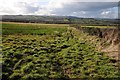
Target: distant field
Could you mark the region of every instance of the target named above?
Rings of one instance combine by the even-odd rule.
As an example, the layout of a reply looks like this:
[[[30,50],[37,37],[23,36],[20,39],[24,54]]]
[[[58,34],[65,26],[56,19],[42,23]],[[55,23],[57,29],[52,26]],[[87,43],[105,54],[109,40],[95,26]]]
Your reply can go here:
[[[27,24],[23,23],[12,23],[10,22],[6,23],[8,22],[3,22],[2,25],[2,34],[7,34],[5,35],[10,34],[27,34],[25,35],[29,34],[33,34],[31,35],[37,34],[35,35],[49,34],[60,33],[66,31],[66,30],[69,25],[61,24],[63,25],[55,24],[39,24],[25,23]]]
[[[86,27],[97,28],[115,28],[115,26],[80,26],[82,27]]]
[[[71,27],[84,27],[88,28],[86,27],[91,28],[116,28],[116,26],[98,26],[100,25],[96,26],[93,25],[91,26],[79,24],[70,24]]]
[[[118,68],[116,64],[115,65],[114,60],[105,55],[107,54],[96,50],[96,44],[100,41],[94,38],[94,43],[90,43],[90,39],[93,39],[92,37],[87,35],[72,27],[69,27],[69,25],[63,24],[36,24],[26,23],[28,24],[22,23],[2,23],[2,29],[3,33],[2,38],[2,57],[3,55],[2,61],[3,69],[2,76],[4,80],[23,80],[36,79],[34,80],[44,79],[48,80],[51,78],[55,79],[60,78],[66,79],[77,78],[120,78],[118,72]]]

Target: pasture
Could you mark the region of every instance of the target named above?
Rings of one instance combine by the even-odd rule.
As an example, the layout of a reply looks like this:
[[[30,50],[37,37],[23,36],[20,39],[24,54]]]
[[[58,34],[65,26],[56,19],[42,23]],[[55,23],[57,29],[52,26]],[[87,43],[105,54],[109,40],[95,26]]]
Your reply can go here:
[[[65,24],[45,24],[17,23],[8,23],[3,22],[2,25],[2,53],[3,58],[2,59],[2,64],[3,68],[2,77],[4,79],[11,79],[9,80],[16,79],[21,79],[19,80],[28,79],[46,79],[53,78],[51,79],[62,78],[64,79],[79,78],[119,78],[118,69],[117,65],[113,62],[113,59],[109,58],[105,53],[97,51],[95,47],[96,47],[95,44],[91,44],[89,40],[88,41],[88,36],[83,33],[82,33],[74,28],[69,27],[69,25]],[[97,39],[95,43],[99,42]]]

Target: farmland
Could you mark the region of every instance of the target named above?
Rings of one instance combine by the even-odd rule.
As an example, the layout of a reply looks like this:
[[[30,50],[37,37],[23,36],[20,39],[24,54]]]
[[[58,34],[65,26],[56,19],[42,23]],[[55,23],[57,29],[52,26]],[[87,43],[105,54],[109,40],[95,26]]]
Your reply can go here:
[[[97,43],[100,41],[97,37],[94,41],[94,43],[91,43],[89,39],[93,38],[93,37],[81,32],[75,28],[71,27],[67,24],[45,24],[25,23],[21,23],[3,22],[2,25],[2,54],[3,58],[2,59],[2,67],[3,65],[2,78],[5,79],[11,80],[15,79],[18,80],[18,79],[22,80],[37,79],[45,79],[54,78],[52,79],[61,78],[67,79],[76,78],[119,78],[119,74],[117,65],[116,64],[113,59],[107,56],[106,53],[98,51],[96,48]]]
[[[67,29],[64,29],[69,25],[63,25],[51,24],[53,25],[49,24],[40,24],[42,25],[36,24],[31,24],[27,23],[29,24],[22,23],[24,24],[20,24],[12,23],[13,24],[9,23],[3,23],[2,25],[3,27],[3,31],[2,29],[3,34],[21,34],[25,35],[29,34],[34,35],[34,34],[38,35],[47,34],[52,34],[59,31],[59,32],[63,32]]]

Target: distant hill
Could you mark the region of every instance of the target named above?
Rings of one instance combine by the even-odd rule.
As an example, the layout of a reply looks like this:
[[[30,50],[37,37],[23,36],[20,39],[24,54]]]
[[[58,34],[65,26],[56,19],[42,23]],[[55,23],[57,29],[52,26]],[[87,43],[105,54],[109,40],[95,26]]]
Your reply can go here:
[[[95,18],[97,19],[93,18],[81,18],[73,16],[46,16],[32,15],[3,15],[2,17],[2,21],[13,22],[18,22],[33,23],[46,23],[57,24],[55,23],[60,24],[75,24],[90,25],[118,25],[119,20],[115,19],[99,19]]]

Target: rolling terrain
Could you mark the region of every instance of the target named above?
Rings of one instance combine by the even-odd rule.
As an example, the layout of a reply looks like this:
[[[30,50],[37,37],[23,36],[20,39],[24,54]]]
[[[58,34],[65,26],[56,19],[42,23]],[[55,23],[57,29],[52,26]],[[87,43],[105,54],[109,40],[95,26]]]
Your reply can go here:
[[[118,26],[120,21],[118,20],[120,19],[105,19],[91,18],[83,18],[72,16],[41,16],[37,15],[39,16],[35,15],[37,16],[33,15],[3,15],[2,17],[2,21],[7,22],[20,22],[24,23],[22,22],[27,23],[40,23],[55,24],[78,24],[85,25],[89,26],[87,25],[92,26],[94,25],[99,26],[97,25],[104,26]]]
[[[89,30],[86,32],[80,30],[74,27],[70,27],[70,25],[68,24],[46,24],[24,23],[4,22],[0,24],[2,24],[2,53],[2,65],[3,69],[2,76],[3,79],[10,79],[8,80],[19,79],[21,80],[26,79],[52,79],[61,78],[65,79],[78,78],[119,78],[118,64],[116,64],[116,59],[109,57],[107,52],[103,52],[98,50],[97,45],[98,47],[101,42],[101,38],[95,35],[96,34],[93,35],[88,33]]]

